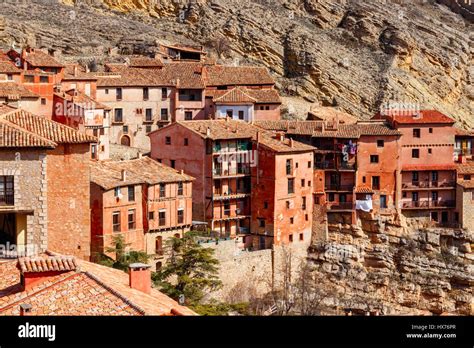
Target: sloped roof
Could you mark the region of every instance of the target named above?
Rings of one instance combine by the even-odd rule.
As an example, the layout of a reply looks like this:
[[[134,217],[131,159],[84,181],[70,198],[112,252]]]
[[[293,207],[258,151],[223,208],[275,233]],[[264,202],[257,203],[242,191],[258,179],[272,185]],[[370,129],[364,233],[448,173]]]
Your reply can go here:
[[[75,104],[78,106],[87,110],[98,109],[110,110],[112,109],[108,106],[99,102],[83,93],[77,90],[73,89],[62,93],[55,93],[56,96]]]
[[[9,81],[7,82],[0,82],[0,97],[4,98],[8,98],[13,100],[17,100],[23,98],[39,98],[39,95],[32,92],[28,89],[22,85],[16,83],[16,82]]]
[[[403,171],[417,171],[446,170],[454,170],[457,168],[456,164],[452,163],[453,164],[422,164],[404,165],[402,168]]]
[[[87,135],[67,126],[40,116],[37,116],[21,109],[14,109],[0,115],[0,124],[4,124],[5,130],[4,139],[9,139],[5,145],[9,147],[20,146],[18,147],[55,146],[61,143],[65,143],[72,144],[98,142],[95,137]],[[23,136],[17,136],[20,132]]]
[[[329,121],[337,119],[339,123],[348,124],[354,124],[358,121],[357,117],[351,115],[347,113],[337,109],[333,107],[313,107],[308,113],[308,120]]]
[[[19,315],[19,305],[28,303],[32,306],[31,315],[71,315],[75,316],[90,315],[197,315],[193,311],[180,305],[176,302],[156,289],[152,288],[149,294],[140,291],[129,286],[129,277],[125,272],[74,258],[75,268],[61,272],[39,283],[27,292],[22,290],[20,282],[20,272],[17,268],[17,261],[0,262],[0,311],[0,315]],[[51,264],[53,259],[71,258],[62,255],[52,254],[47,254],[36,257],[36,263],[45,264]],[[47,267],[40,272],[48,271]]]
[[[464,164],[458,164],[457,167],[457,172],[460,174],[474,174],[474,162],[468,162]]]
[[[40,50],[35,50],[33,51],[27,52],[25,60],[31,65],[37,67],[44,67],[53,68],[55,67],[60,68],[65,66],[58,62],[55,58],[48,54]]]
[[[373,194],[374,192],[375,191],[371,188],[367,186],[357,186],[354,192],[356,193],[369,194]]]
[[[37,272],[62,271],[69,271],[76,270],[77,266],[76,260],[73,256],[54,255],[56,256],[44,257],[23,257],[18,260],[18,267],[22,273]]]
[[[94,81],[98,79],[97,78],[94,72],[86,72],[85,68],[79,64],[67,64],[65,67],[65,72],[63,80],[80,80]]]
[[[383,136],[398,136],[403,134],[385,123],[379,122],[372,122],[368,121],[366,122],[360,122],[354,125],[359,131],[360,135],[364,135],[368,136],[372,135]]]
[[[240,99],[246,100],[246,102],[256,103],[277,104],[281,104],[281,100],[277,90],[270,88],[260,89],[256,89],[241,87],[236,87],[229,90],[206,90],[206,97],[212,97],[214,102],[218,102],[225,103],[223,102],[234,103],[232,102],[238,103]]]
[[[22,70],[15,66],[15,64],[11,61],[9,57],[5,55],[0,53],[0,73],[13,74],[20,74]]]
[[[211,65],[205,67],[205,80],[207,86],[234,86],[243,85],[241,86],[250,85],[273,85],[275,82],[267,68],[250,66],[233,66]]]
[[[388,118],[392,120],[397,124],[454,124],[455,122],[453,119],[436,110],[428,110],[412,111],[412,112],[404,110],[388,110],[383,112],[383,114],[379,113],[374,116],[373,119],[384,119]]]
[[[129,66],[132,67],[138,67],[155,68],[153,67],[159,68],[164,66],[163,62],[158,58],[153,58],[141,56],[139,57],[134,57],[130,58],[130,62]]]
[[[148,157],[124,161],[102,161],[93,163],[91,169],[91,181],[106,190],[121,186],[132,185],[144,183],[150,184],[165,183],[188,181],[194,180],[194,178],[162,164]],[[122,181],[122,170],[126,171],[126,180]]]
[[[474,189],[474,181],[470,180],[459,180],[457,183],[457,184],[466,189]]]

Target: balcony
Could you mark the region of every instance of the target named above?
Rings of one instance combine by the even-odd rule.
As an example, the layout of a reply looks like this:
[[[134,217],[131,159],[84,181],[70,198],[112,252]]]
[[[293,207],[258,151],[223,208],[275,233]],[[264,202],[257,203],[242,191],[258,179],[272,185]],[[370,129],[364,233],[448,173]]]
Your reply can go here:
[[[426,201],[415,201],[403,202],[402,207],[402,209],[420,209],[441,208],[454,208],[456,205],[456,201],[452,200],[436,201],[428,201],[424,200]]]
[[[354,203],[350,202],[330,202],[327,205],[327,209],[330,211],[353,210],[355,209]]]
[[[325,186],[325,190],[328,191],[341,191],[352,192],[354,188],[354,184],[350,185],[342,185],[334,184],[330,184]]]
[[[217,177],[226,176],[251,175],[250,174],[251,171],[250,166],[242,166],[242,167],[226,169],[222,169],[221,167],[215,167],[213,170],[213,175]]]
[[[452,181],[441,181],[443,182],[437,181],[411,181],[413,182],[406,183],[402,183],[402,189],[430,189],[434,188],[445,189],[450,189],[455,188],[456,184]]]
[[[320,169],[336,169],[336,165],[335,161],[322,161],[320,162],[315,162],[315,168]]]
[[[355,170],[356,168],[356,167],[355,163],[340,163],[338,169],[343,170]]]

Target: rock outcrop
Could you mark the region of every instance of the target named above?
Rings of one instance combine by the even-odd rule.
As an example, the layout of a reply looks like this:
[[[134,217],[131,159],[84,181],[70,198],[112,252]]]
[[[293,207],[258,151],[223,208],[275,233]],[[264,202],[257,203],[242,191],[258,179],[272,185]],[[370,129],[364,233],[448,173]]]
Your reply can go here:
[[[404,223],[395,218],[373,218],[369,214],[363,216],[358,225],[349,225],[342,222],[328,225],[328,241],[316,241],[310,249],[310,259],[315,272],[320,272],[331,286],[335,285],[339,290],[337,295],[327,301],[330,306],[340,308],[360,314],[399,315],[439,315],[443,314],[470,315],[474,314],[474,255],[471,246],[474,241],[474,233],[465,230],[457,229],[434,228],[414,230],[406,227]]]

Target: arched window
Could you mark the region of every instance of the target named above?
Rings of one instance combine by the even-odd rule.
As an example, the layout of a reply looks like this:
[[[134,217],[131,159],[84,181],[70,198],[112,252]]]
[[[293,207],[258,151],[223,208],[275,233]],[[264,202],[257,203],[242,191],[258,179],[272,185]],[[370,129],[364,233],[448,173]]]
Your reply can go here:
[[[121,145],[128,146],[132,145],[131,144],[131,140],[129,136],[125,135],[121,137]]]

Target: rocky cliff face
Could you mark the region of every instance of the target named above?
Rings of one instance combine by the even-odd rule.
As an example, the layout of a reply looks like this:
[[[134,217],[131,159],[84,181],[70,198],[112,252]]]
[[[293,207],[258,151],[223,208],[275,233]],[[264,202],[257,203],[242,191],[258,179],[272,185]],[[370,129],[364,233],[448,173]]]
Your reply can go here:
[[[368,118],[382,105],[390,103],[418,103],[419,107],[435,108],[452,116],[465,126],[474,126],[473,114],[474,86],[472,23],[468,5],[461,7],[456,1],[442,0],[448,7],[433,0],[417,1],[374,0],[370,1],[296,0],[266,0],[237,2],[232,0],[173,1],[131,0],[63,0],[64,4],[53,7],[41,1],[2,4],[3,19],[0,23],[0,41],[5,45],[15,40],[18,44],[28,42],[34,45],[52,46],[70,58],[85,57],[105,57],[108,48],[116,47],[125,52],[145,52],[155,49],[157,41],[207,44],[213,38],[224,37],[229,40],[230,50],[225,53],[225,61],[237,64],[259,64],[267,66],[274,74],[283,93],[325,105],[334,105],[363,119]],[[299,104],[289,98],[289,109]]]
[[[470,246],[474,241],[474,233],[458,229],[421,229],[407,228],[402,218],[374,217],[367,213],[358,225],[348,225],[342,220],[338,223],[329,224],[328,240],[315,240],[310,251],[310,256],[315,272],[321,273],[321,278],[337,288],[337,296],[329,297],[326,302],[330,306],[349,309],[358,314],[375,313],[386,315],[418,315],[445,314],[472,315],[474,311],[473,289],[474,281],[474,255]]]

